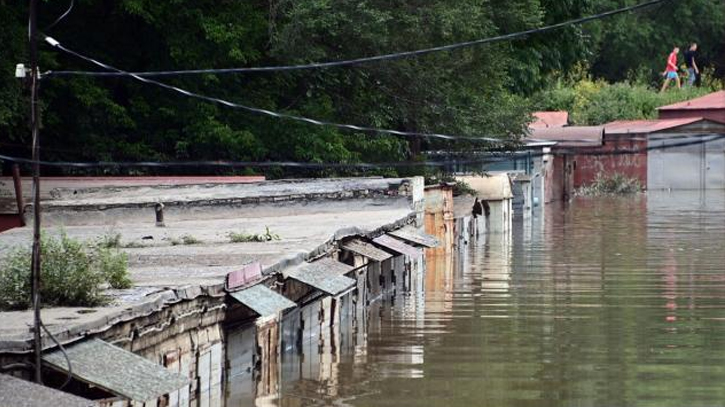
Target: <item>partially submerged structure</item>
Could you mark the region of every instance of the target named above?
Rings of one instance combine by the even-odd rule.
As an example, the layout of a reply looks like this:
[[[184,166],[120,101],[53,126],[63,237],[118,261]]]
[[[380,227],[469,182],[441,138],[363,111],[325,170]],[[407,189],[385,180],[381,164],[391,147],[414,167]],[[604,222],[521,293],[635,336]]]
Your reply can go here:
[[[638,180],[646,187],[647,162],[646,141],[643,139],[605,133],[605,128],[601,126],[571,126],[559,128],[532,130],[528,140],[535,141],[547,141],[556,143],[549,148],[545,157],[544,182],[548,187],[545,193],[545,202],[571,199],[576,190],[594,183],[599,177],[617,173]]]
[[[507,173],[493,173],[482,175],[466,175],[456,176],[456,180],[464,182],[474,190],[476,195],[468,198],[462,203],[463,207],[469,207],[473,209],[477,199],[480,203],[481,209],[475,212],[480,215],[476,217],[476,225],[477,233],[484,231],[495,233],[505,233],[510,232],[512,224],[513,210],[513,195],[511,179]]]
[[[622,140],[631,140],[639,146],[637,152],[628,156],[622,155],[623,159],[630,157],[632,162],[644,160],[647,165],[637,165],[644,170],[639,170],[637,179],[648,189],[725,189],[725,123],[699,117],[691,118],[647,120],[617,121],[604,125],[607,138]]]
[[[249,397],[273,396],[279,389],[279,361],[282,350],[299,349],[302,360],[311,361],[321,338],[343,324],[355,324],[363,307],[388,293],[412,288],[415,271],[422,266],[422,249],[439,244],[437,240],[419,231],[423,220],[423,179],[365,179],[294,180],[231,185],[215,184],[91,188],[82,191],[60,188],[42,204],[48,234],[58,233],[61,226],[70,237],[91,241],[109,234],[117,236],[119,248],[128,254],[133,289],[108,291],[112,303],[98,308],[50,308],[43,311],[45,324],[66,347],[74,375],[68,390],[107,406],[221,406],[225,397],[232,403],[249,403]],[[16,364],[30,356],[33,334],[27,330],[32,311],[2,313],[3,324],[0,328],[0,365]],[[44,364],[50,386],[71,370],[51,340],[44,338]],[[0,234],[0,249],[30,243],[30,229],[18,227]],[[245,241],[247,236],[265,232],[280,239]]]
[[[528,147],[541,147],[544,202],[549,202],[569,199],[577,189],[591,185],[600,177],[619,175],[635,180],[645,189],[725,189],[725,91],[718,91],[702,97],[658,108],[659,119],[650,120],[628,120],[616,121],[599,126],[562,126],[542,125],[540,121],[533,123],[525,141]],[[544,112],[543,117],[556,117],[555,112]]]

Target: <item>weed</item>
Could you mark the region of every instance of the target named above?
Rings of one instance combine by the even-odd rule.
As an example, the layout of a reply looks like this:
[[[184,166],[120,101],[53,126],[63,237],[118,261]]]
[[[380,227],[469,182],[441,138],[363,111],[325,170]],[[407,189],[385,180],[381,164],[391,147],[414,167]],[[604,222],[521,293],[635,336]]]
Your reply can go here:
[[[616,195],[629,194],[641,192],[643,188],[639,181],[635,178],[626,177],[625,175],[617,173],[610,176],[605,176],[599,173],[593,184],[581,188],[576,191],[577,195],[589,196],[610,195]]]
[[[275,240],[280,240],[279,235],[270,231],[269,227],[265,227],[266,230],[265,233],[259,234],[251,234],[243,233],[231,232],[227,235],[232,243],[251,242],[265,242]]]
[[[41,297],[43,304],[59,306],[96,306],[107,302],[102,292],[104,283],[116,288],[126,288],[132,286],[127,271],[127,256],[109,247],[103,247],[100,243],[88,244],[71,238],[62,232],[59,237],[41,236],[41,278],[42,282]],[[30,276],[31,250],[25,247],[15,249],[0,261],[0,309],[24,309],[30,306]]]

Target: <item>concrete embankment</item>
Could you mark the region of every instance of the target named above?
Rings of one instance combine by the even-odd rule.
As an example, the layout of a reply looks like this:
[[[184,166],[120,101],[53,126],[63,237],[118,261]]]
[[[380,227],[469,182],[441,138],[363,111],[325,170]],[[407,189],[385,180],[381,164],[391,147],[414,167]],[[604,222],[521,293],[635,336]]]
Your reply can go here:
[[[387,292],[410,289],[416,270],[423,267],[422,249],[435,243],[421,231],[426,212],[422,179],[350,179],[171,186],[146,186],[98,188],[83,190],[58,189],[43,204],[46,234],[63,233],[82,240],[94,240],[109,235],[120,235],[120,248],[129,255],[129,268],[134,287],[128,290],[108,290],[110,305],[93,308],[44,308],[43,322],[70,353],[75,378],[66,390],[109,406],[133,405],[202,406],[223,405],[223,376],[250,371],[272,392],[276,365],[281,349],[314,339],[341,324],[354,324],[361,310]],[[0,366],[28,362],[32,348],[32,312],[0,312]],[[67,368],[54,342],[44,335],[44,358],[49,386],[64,379]],[[30,243],[31,231],[26,227],[0,233],[0,251]],[[268,230],[280,238],[264,242],[232,242],[231,234],[249,233],[262,234]],[[146,368],[160,385],[148,384],[149,380],[133,372],[135,354],[153,363]],[[227,354],[230,348],[237,354],[249,354],[231,366]],[[163,227],[157,226],[157,211],[163,211]],[[94,354],[109,345],[108,355]],[[14,373],[27,375],[22,369]]]

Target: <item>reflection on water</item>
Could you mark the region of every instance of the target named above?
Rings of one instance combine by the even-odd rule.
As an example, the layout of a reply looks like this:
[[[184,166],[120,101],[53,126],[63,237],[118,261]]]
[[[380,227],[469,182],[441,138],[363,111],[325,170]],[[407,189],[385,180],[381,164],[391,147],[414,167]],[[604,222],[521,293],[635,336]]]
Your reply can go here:
[[[650,193],[647,197],[577,200],[563,208],[547,207],[543,223],[535,217],[532,224],[514,226],[513,235],[474,240],[457,254],[429,257],[425,274],[411,291],[374,303],[370,309],[322,335],[323,341],[308,341],[282,354],[279,392],[242,403],[229,400],[228,405],[315,406],[319,405],[366,406],[704,406],[725,405],[725,243],[725,193],[708,191],[707,196],[696,193]]]

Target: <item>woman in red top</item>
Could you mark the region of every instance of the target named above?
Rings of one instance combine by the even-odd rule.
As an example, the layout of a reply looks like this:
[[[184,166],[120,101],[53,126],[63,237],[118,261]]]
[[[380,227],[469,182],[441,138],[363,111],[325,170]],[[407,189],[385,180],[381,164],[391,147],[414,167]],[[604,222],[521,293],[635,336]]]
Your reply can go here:
[[[678,71],[677,64],[677,55],[679,52],[679,47],[675,46],[672,51],[669,55],[666,68],[663,74],[665,78],[663,85],[660,92],[663,92],[667,87],[670,81],[674,79],[676,82],[678,89],[682,86],[677,71]]]

